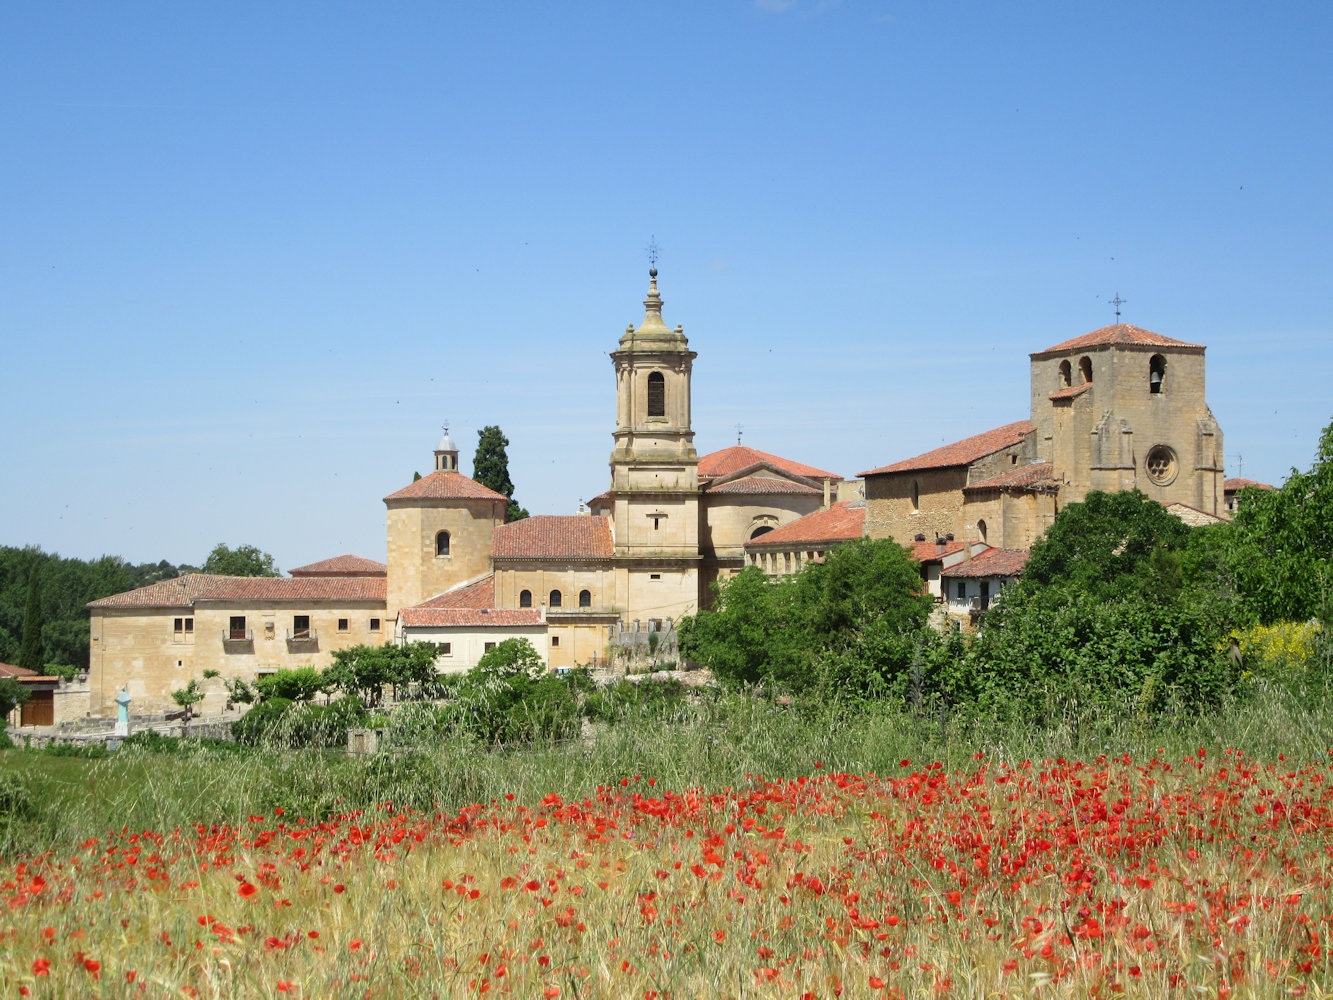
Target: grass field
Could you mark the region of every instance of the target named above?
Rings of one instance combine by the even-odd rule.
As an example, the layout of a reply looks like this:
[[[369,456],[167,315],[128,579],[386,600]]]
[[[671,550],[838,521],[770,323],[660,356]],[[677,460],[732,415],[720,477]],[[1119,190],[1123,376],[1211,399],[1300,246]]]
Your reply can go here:
[[[456,743],[359,759],[275,751],[251,755],[118,756],[93,762],[12,751],[0,753],[0,794],[6,795],[6,850],[0,868],[0,996],[178,996],[853,997],[1318,996],[1328,989],[1333,829],[1326,750],[1333,712],[1303,708],[1277,694],[1211,716],[1153,726],[1081,717],[1052,732],[1003,732],[976,720],[922,720],[891,711],[791,710],[730,698],[689,719],[628,721],[590,742],[503,752]]]

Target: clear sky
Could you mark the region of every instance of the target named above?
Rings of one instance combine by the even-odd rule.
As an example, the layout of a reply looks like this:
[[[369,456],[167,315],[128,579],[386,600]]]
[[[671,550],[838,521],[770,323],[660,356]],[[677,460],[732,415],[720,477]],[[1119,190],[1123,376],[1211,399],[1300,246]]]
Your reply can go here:
[[[501,425],[519,501],[533,513],[567,513],[606,487],[615,407],[611,352],[628,322],[642,319],[649,238],[657,238],[666,322],[682,323],[695,351],[694,424],[699,453],[743,443],[849,476],[1028,415],[1028,354],[1115,321],[1109,298],[1123,296],[1125,321],[1208,348],[1208,400],[1225,433],[1227,473],[1277,483],[1312,460],[1319,430],[1333,418],[1333,3],[990,3],[786,0],[684,2],[84,3],[14,0],[0,7],[0,448],[0,541],[76,556],[200,562],[216,542],[259,545],[285,569],[344,551],[384,559],[384,497],[429,468],[442,421],[448,420],[468,472],[479,426]]]

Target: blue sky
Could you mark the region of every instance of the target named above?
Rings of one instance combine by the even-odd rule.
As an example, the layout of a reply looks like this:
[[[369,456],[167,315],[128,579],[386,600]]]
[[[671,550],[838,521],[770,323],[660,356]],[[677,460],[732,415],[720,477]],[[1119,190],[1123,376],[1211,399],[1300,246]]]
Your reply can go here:
[[[627,323],[642,318],[647,242],[657,238],[666,321],[683,323],[695,351],[694,420],[699,453],[743,442],[849,476],[1027,416],[1027,354],[1112,322],[1117,291],[1128,322],[1208,348],[1208,399],[1224,431],[1229,473],[1275,482],[1311,461],[1319,431],[1331,418],[1333,276],[1333,5],[1322,3],[923,4],[869,0],[676,3],[12,3],[0,6],[0,221],[0,332],[6,377],[0,399],[0,540],[75,556],[200,562],[216,541],[260,545],[285,568],[346,551],[384,559],[382,497],[429,469],[441,422],[449,420],[468,472],[479,426],[505,430],[518,500],[534,513],[566,513],[607,486],[614,404],[610,352]]]

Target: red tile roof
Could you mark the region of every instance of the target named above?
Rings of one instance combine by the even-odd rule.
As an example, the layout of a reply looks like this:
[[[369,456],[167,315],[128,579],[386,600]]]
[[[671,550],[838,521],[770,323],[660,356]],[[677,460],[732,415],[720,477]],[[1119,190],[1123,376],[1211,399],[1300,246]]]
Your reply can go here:
[[[4,663],[0,663],[0,677],[7,677],[20,679],[41,676],[37,672],[30,669]]]
[[[722,483],[715,486],[705,487],[705,492],[712,494],[788,494],[821,495],[822,491],[817,488],[790,480],[761,477],[747,477]]]
[[[384,576],[388,573],[386,564],[370,559],[348,554],[338,556],[302,566],[289,571],[292,577],[368,576]]]
[[[181,577],[163,581],[91,602],[86,606],[92,609],[124,607],[188,608],[200,601],[240,601],[253,600],[304,603],[319,601],[365,601],[384,602],[386,595],[386,580],[382,577],[314,577],[292,578],[238,577],[197,574],[188,574]]]
[[[455,588],[414,606],[420,608],[466,608],[477,609],[494,607],[494,578],[493,574],[473,584]]]
[[[720,450],[699,458],[698,473],[700,479],[719,478],[761,464],[768,464],[783,471],[802,477],[817,479],[828,478],[835,481],[841,481],[843,476],[744,446],[739,445]]]
[[[959,541],[948,541],[941,547],[932,540],[920,542],[913,542],[907,546],[913,559],[923,563],[933,561],[962,550],[965,542]]]
[[[496,527],[493,535],[491,554],[493,558],[524,559],[595,559],[611,557],[615,553],[609,518],[589,515],[538,515]]]
[[[990,489],[1015,489],[1035,492],[1060,486],[1053,477],[1054,471],[1052,464],[1039,462],[1017,467],[999,475],[964,487],[964,492],[980,491]]]
[[[1129,324],[1121,323],[1102,328],[1034,353],[1031,358],[1053,353],[1107,345],[1126,345],[1186,348],[1202,350],[1203,345],[1191,344],[1161,335]]]
[[[1247,488],[1253,488],[1263,490],[1271,490],[1276,489],[1272,485],[1244,478],[1229,478],[1224,481],[1223,487],[1225,492],[1235,492]]]
[[[467,499],[508,501],[503,495],[480,484],[456,471],[436,471],[385,497],[385,501],[409,499]]]
[[[860,473],[864,476],[965,465],[985,456],[1019,443],[1035,428],[1029,420],[1022,420],[979,434],[897,463]]]
[[[962,578],[1011,577],[1020,576],[1029,556],[1029,551],[1024,549],[991,548],[969,560],[965,560],[941,571],[941,577]]]
[[[746,548],[783,548],[796,546],[834,544],[863,537],[865,510],[864,501],[843,501],[800,518],[746,543]]]
[[[1055,401],[1075,398],[1088,390],[1092,387],[1092,383],[1083,383],[1062,388],[1050,394],[1050,400]]]
[[[405,627],[458,627],[483,628],[487,627],[502,628],[518,626],[531,626],[543,624],[540,609],[522,609],[446,608],[421,605],[400,610],[399,621]]]

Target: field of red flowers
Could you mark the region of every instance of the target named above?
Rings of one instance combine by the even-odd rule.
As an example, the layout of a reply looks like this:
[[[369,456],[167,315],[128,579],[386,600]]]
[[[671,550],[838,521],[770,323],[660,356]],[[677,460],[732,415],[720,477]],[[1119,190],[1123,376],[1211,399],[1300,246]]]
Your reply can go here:
[[[583,800],[504,798],[433,816],[400,809],[390,802],[318,823],[279,811],[233,826],[113,831],[63,852],[5,861],[0,869],[0,997],[162,996],[383,997],[501,995],[527,998],[1289,996],[1319,996],[1328,988],[1333,830],[1328,766],[1254,762],[1237,751],[1185,757],[1000,763],[978,758],[967,771],[905,760],[893,775],[813,774],[713,790],[664,788],[650,776],[627,776]]]

